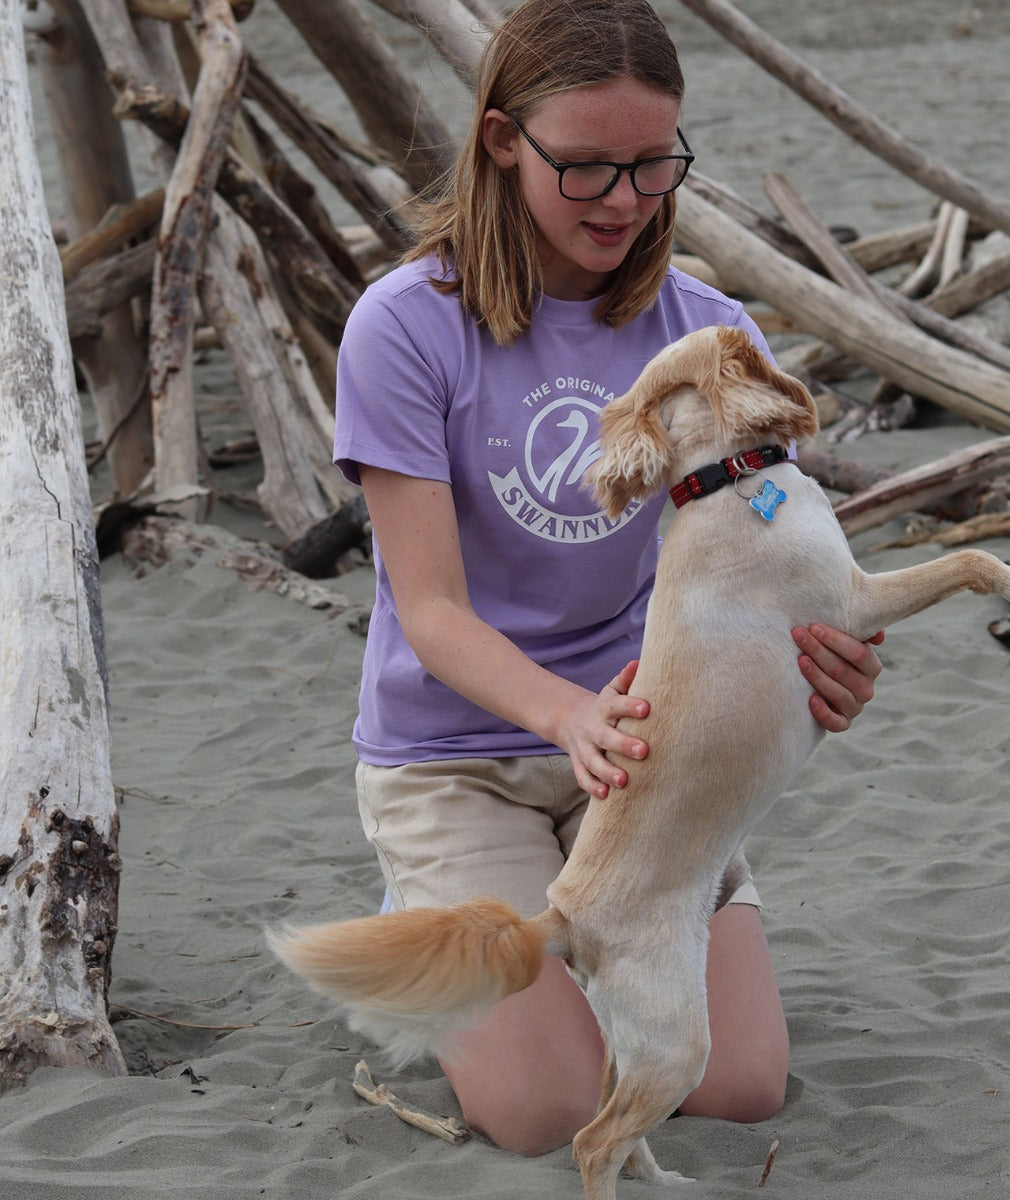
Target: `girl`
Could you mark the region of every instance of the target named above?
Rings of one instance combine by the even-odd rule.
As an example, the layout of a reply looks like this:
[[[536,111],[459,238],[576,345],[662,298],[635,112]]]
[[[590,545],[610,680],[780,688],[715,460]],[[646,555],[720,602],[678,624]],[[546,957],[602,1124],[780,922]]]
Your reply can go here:
[[[377,595],[365,655],[356,741],[360,813],[395,907],[451,904],[480,893],[498,895],[528,917],[541,912],[589,802],[628,782],[606,757],[612,750],[639,761],[649,752],[643,740],[615,728],[620,718],[646,716],[650,698],[632,695],[635,666],[656,559],[663,497],[632,507],[615,523],[597,512],[581,477],[597,451],[596,417],[609,398],[626,390],[652,355],[690,330],[717,323],[740,326],[767,352],[765,341],[739,304],[669,267],[677,190],[693,159],[679,126],[683,81],[674,45],[646,0],[526,0],[499,27],[483,55],[474,119],[449,192],[428,205],[409,259],[367,290],[348,322],[338,362],[335,462],[364,489],[374,530]],[[595,1114],[602,1062],[601,1039],[591,1011],[560,960],[550,959],[533,987],[505,1001],[460,1040],[446,1071],[469,1123],[502,1146],[533,1155],[562,1145]],[[778,1110],[784,1097],[789,1042],[755,891],[749,883],[712,920],[709,971],[713,1048],[705,1079],[683,1110],[754,1122]],[[829,730],[845,730],[871,696],[880,664],[872,649],[834,630],[816,626],[794,631],[815,717]]]

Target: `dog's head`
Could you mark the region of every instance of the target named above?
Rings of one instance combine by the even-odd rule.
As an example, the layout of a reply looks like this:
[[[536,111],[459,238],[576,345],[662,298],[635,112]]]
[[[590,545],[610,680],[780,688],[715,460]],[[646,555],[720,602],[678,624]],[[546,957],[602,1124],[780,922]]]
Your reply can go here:
[[[695,466],[709,449],[716,458],[767,441],[784,443],[814,434],[818,427],[815,404],[805,385],[775,368],[741,329],[715,325],[690,333],[659,353],[645,368],[630,390],[607,405],[601,415],[601,456],[586,473],[595,495],[611,517],[617,517],[632,500],[646,498],[686,472],[688,459]]]

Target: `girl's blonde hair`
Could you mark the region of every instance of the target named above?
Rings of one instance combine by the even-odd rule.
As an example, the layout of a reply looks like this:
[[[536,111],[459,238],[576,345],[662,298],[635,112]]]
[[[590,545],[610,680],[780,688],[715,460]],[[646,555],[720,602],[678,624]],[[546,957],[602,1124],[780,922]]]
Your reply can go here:
[[[451,265],[457,278],[435,282],[441,290],[458,293],[465,309],[502,345],[510,345],[528,330],[541,281],[535,226],[520,193],[517,172],[499,170],[482,143],[482,116],[489,108],[503,110],[522,120],[533,107],[548,96],[586,85],[626,77],[653,87],[680,101],[685,88],[676,50],[662,22],[646,0],[526,0],[497,27],[484,52],[477,81],[474,117],[449,187],[423,207],[417,226],[418,241],[406,257],[413,260],[435,253],[444,269]],[[664,195],[659,210],[636,240],[598,304],[597,319],[616,328],[652,306],[666,273],[673,244],[676,193]]]

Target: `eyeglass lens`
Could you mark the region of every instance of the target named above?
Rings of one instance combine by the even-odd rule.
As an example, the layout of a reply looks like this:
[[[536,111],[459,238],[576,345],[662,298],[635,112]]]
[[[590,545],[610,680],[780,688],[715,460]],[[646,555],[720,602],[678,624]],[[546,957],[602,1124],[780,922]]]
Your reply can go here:
[[[566,165],[560,175],[559,182],[562,194],[569,199],[593,199],[603,195],[615,185],[620,172],[613,166],[606,164]],[[683,158],[664,158],[638,161],[630,170],[633,187],[642,195],[660,195],[672,190],[680,184],[687,172],[687,163]]]

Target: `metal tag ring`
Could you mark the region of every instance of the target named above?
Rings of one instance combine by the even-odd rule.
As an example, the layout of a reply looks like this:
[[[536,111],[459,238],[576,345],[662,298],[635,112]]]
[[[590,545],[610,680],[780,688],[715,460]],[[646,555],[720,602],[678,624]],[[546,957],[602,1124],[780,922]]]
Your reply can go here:
[[[752,476],[760,478],[758,469],[747,466],[741,452],[733,457],[732,462],[737,472],[734,482],[734,487],[738,495],[745,499],[750,500],[761,494],[763,487],[763,480],[755,492],[749,493],[741,490],[740,486],[741,480]]]

